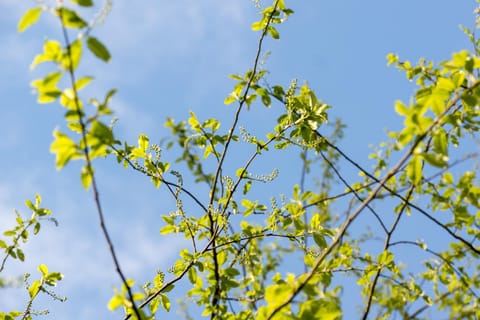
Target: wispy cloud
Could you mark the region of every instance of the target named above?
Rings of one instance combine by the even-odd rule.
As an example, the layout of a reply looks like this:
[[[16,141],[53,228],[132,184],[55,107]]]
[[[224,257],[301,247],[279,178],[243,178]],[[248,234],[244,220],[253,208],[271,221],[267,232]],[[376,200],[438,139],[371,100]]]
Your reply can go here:
[[[87,58],[82,64],[82,70],[93,70],[97,79],[91,93],[101,99],[102,88],[120,87],[121,91],[114,99],[112,105],[120,119],[116,127],[126,139],[135,141],[138,133],[152,131],[162,126],[163,118],[157,118],[156,110],[149,110],[132,102],[142,98],[142,92],[136,93],[139,87],[147,91],[155,91],[159,104],[166,103],[160,91],[168,82],[179,81],[185,83],[181,91],[175,83],[175,93],[167,92],[193,101],[208,94],[212,82],[225,80],[224,67],[251,60],[251,56],[245,56],[245,39],[240,31],[250,24],[248,10],[252,5],[243,1],[211,1],[202,3],[194,0],[162,1],[146,0],[139,6],[123,1],[114,2],[114,9],[105,23],[92,33],[106,43],[113,55],[111,64],[103,64]],[[15,223],[12,209],[16,207],[25,214],[29,214],[23,207],[23,201],[34,196],[37,191],[42,195],[46,206],[52,209],[60,224],[59,228],[45,222],[39,235],[33,238],[25,247],[27,262],[9,261],[5,274],[18,276],[27,271],[37,276],[36,266],[41,263],[47,264],[51,270],[64,272],[66,278],[59,284],[58,293],[69,297],[69,301],[61,305],[45,299],[55,318],[72,318],[72,313],[83,319],[98,318],[99,310],[105,310],[113,286],[119,286],[119,281],[100,230],[90,194],[80,189],[78,182],[78,164],[70,165],[56,176],[53,171],[53,162],[46,146],[43,156],[48,155],[52,163],[37,165],[35,157],[27,170],[27,163],[16,163],[16,174],[14,180],[3,177],[0,181],[0,230]],[[136,278],[140,281],[151,279],[157,269],[166,271],[177,257],[179,248],[188,247],[190,243],[158,234],[162,223],[158,213],[148,219],[143,216],[153,212],[151,199],[158,200],[158,196],[133,194],[142,201],[123,207],[117,203],[123,192],[132,194],[132,190],[138,191],[138,186],[130,181],[120,184],[119,179],[131,179],[115,172],[98,170],[102,175],[102,197],[107,205],[107,224],[111,230],[117,251],[127,276]],[[26,94],[29,82],[34,77],[29,74],[28,67],[34,55],[40,50],[44,36],[50,34],[55,22],[41,22],[38,29],[32,29],[20,36],[15,33],[16,21],[31,3],[5,0],[0,5],[2,12],[9,12],[0,16],[0,25],[9,25],[10,31],[0,31],[4,35],[0,48],[0,63],[7,79],[11,77],[9,91],[15,89],[15,94]],[[38,141],[34,131],[22,122],[22,116],[12,115],[11,127],[0,127],[1,148],[29,145]],[[1,291],[0,309],[23,308],[25,300],[25,290],[8,290],[8,299],[2,299],[5,291]],[[4,163],[15,161],[15,155],[9,155]],[[2,115],[7,114],[2,104]],[[177,111],[173,106],[167,112]],[[162,213],[169,210],[161,207]],[[9,108],[15,113],[19,109]],[[128,216],[132,211],[136,216]],[[159,224],[155,227],[152,220]],[[58,29],[53,37],[58,36]]]

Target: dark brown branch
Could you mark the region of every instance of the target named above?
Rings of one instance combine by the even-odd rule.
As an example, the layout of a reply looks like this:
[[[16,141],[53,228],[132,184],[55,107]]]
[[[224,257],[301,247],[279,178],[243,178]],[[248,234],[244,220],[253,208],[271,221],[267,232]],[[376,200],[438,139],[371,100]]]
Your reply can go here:
[[[113,244],[106,226],[95,176],[89,151],[87,137],[87,128],[82,116],[81,108],[79,102],[79,96],[76,87],[75,73],[73,67],[73,61],[71,51],[71,45],[64,20],[63,11],[59,10],[59,16],[67,51],[68,61],[68,72],[70,76],[70,80],[74,96],[75,111],[78,115],[79,120],[79,124],[81,128],[81,138],[84,145],[83,153],[85,157],[86,167],[91,178],[92,189],[99,220],[100,226],[106,241],[117,272],[121,279],[123,284],[127,290],[128,297],[132,305],[132,308],[137,318],[141,319],[140,313],[135,303],[132,291],[122,270],[115,251]],[[59,9],[63,9],[63,3],[59,0]]]
[[[455,272],[460,279],[463,285],[469,290],[472,295],[478,299],[480,299],[480,296],[472,289],[470,284],[469,284],[467,279],[458,268],[455,267],[453,263],[444,257],[440,254],[428,248],[423,248],[419,243],[411,241],[397,241],[391,243],[391,246],[394,246],[404,244],[412,245],[416,246],[425,251],[433,255],[443,261],[451,270]]]
[[[362,319],[366,320],[370,311],[374,296],[377,283],[382,272],[384,266],[380,266],[380,267],[376,272],[373,280],[371,285],[367,300],[367,303]],[[407,207],[407,203],[403,202],[402,206],[391,227],[387,232],[384,245],[383,252],[387,252],[391,245],[391,238],[401,218]],[[410,199],[412,195],[416,185],[412,185],[408,191],[406,199]]]
[[[413,154],[420,142],[424,140],[435,127],[439,125],[444,117],[453,109],[455,105],[461,98],[461,93],[457,93],[447,105],[443,113],[439,115],[427,129],[414,140],[411,146],[405,154],[400,159],[383,177],[375,188],[356,210],[355,212],[350,215],[341,227],[332,241],[322,252],[315,262],[309,273],[307,273],[304,279],[287,300],[277,306],[266,319],[272,319],[281,309],[290,304],[293,300],[310,280],[328,255],[341,240],[349,227],[358,216],[369,203],[374,200],[377,194],[385,185],[388,180],[397,173]],[[455,235],[449,229],[445,227],[450,234],[456,238],[460,238],[462,242],[466,242],[473,251],[480,253],[480,250],[477,249],[460,237]],[[480,85],[480,82],[476,82],[464,92],[469,92]],[[406,203],[408,200],[404,198]],[[443,225],[439,222],[442,227]]]
[[[324,154],[321,150],[320,154],[324,161],[330,166],[337,176],[351,193],[353,193],[356,198],[361,202],[364,200],[360,197],[360,196],[351,186],[346,180],[340,173],[333,164]],[[380,217],[376,211],[369,205],[365,207],[369,209],[369,210],[374,216],[377,220],[381,226],[385,233],[389,233],[385,225]]]
[[[386,190],[391,194],[396,197],[400,199],[404,202],[409,206],[413,208],[419,212],[438,226],[443,229],[454,238],[458,240],[464,244],[468,247],[475,253],[480,254],[480,249],[476,248],[469,242],[460,236],[457,235],[444,224],[423,209],[416,205],[412,203],[407,199],[397,192],[393,190],[384,183],[383,182],[382,188]],[[317,131],[316,130],[316,134],[323,139],[324,139],[327,144],[338,152],[349,162],[360,170],[371,179],[380,185],[380,181],[376,177],[365,170],[363,168],[350,158],[337,147],[329,142],[326,138]],[[420,136],[414,145],[418,145],[426,136],[426,134]],[[476,84],[468,89],[471,91],[480,84],[478,81]],[[461,98],[459,97],[455,101]],[[437,125],[436,121],[434,124]]]
[[[240,114],[247,99],[251,87],[256,76],[258,67],[260,54],[261,54],[263,41],[267,33],[270,24],[278,5],[278,0],[276,0],[272,11],[267,21],[266,25],[258,42],[258,46],[254,62],[252,73],[246,85],[244,93],[239,102],[239,105],[236,111],[232,125],[230,127],[225,146],[217,166],[217,169],[215,173],[210,194],[210,199],[208,215],[210,222],[210,230],[213,249],[214,271],[216,281],[216,285],[212,300],[213,311],[211,316],[212,320],[216,315],[215,309],[218,303],[218,299],[220,295],[220,279],[218,262],[216,249],[215,248],[215,239],[217,235],[216,231],[216,226],[213,218],[212,209],[217,187],[217,185],[223,165],[226,156],[236,128],[238,123]]]
[[[168,186],[169,191],[175,199],[175,193],[170,187],[174,187],[179,189],[183,192],[187,194],[205,213],[208,212],[207,207],[192,193],[187,189],[177,184],[164,179],[163,176],[154,175],[143,169],[137,166],[126,156],[122,156],[122,159],[126,161],[130,167],[136,171],[140,172],[152,178],[152,177],[160,179],[161,182]],[[114,151],[115,151],[117,155],[121,155],[120,154],[119,150],[112,145],[108,146]]]

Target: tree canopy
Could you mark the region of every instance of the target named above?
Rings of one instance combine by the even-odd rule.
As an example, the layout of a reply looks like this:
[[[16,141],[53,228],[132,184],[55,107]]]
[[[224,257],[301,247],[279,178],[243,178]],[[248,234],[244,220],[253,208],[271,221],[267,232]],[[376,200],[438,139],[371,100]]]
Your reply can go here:
[[[289,19],[295,16],[295,3],[287,0],[253,1],[259,18],[250,25],[256,37],[249,66],[230,75],[230,93],[216,92],[224,104],[222,111],[192,110],[183,119],[167,118],[163,125],[171,132],[165,137],[139,131],[134,140],[119,135],[116,122],[135,121],[135,117],[123,119],[116,107],[117,88],[104,90],[91,57],[106,63],[116,58],[107,41],[96,33],[99,28],[108,28],[111,1],[100,6],[91,0],[49,3],[41,1],[26,11],[18,24],[18,32],[28,32],[41,18],[56,24],[58,33],[49,34],[30,65],[38,77],[31,82],[38,104],[53,104],[61,114],[62,125],[54,128],[50,148],[57,170],[77,170],[78,182],[92,198],[84,210],[97,213],[99,244],[104,246],[118,282],[105,305],[119,319],[155,319],[178,313],[171,317],[225,319],[339,319],[343,317],[367,319],[428,319],[432,318],[473,319],[480,317],[480,245],[480,188],[478,184],[478,158],[480,41],[475,34],[480,25],[479,8],[473,13],[474,28],[461,27],[470,47],[452,53],[449,59],[438,62],[423,58],[413,63],[392,52],[386,56],[387,64],[401,71],[414,87],[413,95],[394,102],[394,110],[400,117],[398,129],[387,131],[382,142],[362,159],[354,158],[343,144],[346,124],[330,115],[335,108],[306,79],[277,83],[268,67],[269,51],[288,29]],[[44,207],[39,193],[25,202],[26,209],[15,211],[14,225],[1,224],[0,292],[23,283],[27,293],[22,309],[8,310],[0,304],[0,319],[27,319],[44,314],[51,304],[69,302],[60,292],[64,282],[62,270],[50,270],[47,261],[31,267],[23,245],[39,233],[57,231],[43,227],[51,222],[62,224],[56,213]],[[153,267],[144,284],[130,275],[118,250],[118,241],[144,251],[127,221],[115,221],[122,228],[121,237],[112,237],[109,226],[115,218],[113,211],[129,199],[111,199],[116,205],[108,204],[102,196],[109,172],[129,171],[124,179],[141,179],[152,182],[142,186],[162,195],[162,208],[152,199],[153,208],[161,213],[160,241],[170,242],[176,256],[167,268]],[[14,259],[24,262],[30,271],[19,281],[17,275],[5,272]],[[163,249],[158,243],[146,249],[159,266]],[[363,126],[383,125],[376,115],[364,115]],[[85,257],[85,267],[104,268],[93,257]],[[149,219],[140,208],[130,214],[132,219]],[[98,290],[111,290],[109,284],[95,283]],[[132,197],[145,191],[126,188]],[[382,79],[371,86],[382,91]],[[155,104],[162,105],[161,92]],[[298,174],[281,174],[298,169]]]

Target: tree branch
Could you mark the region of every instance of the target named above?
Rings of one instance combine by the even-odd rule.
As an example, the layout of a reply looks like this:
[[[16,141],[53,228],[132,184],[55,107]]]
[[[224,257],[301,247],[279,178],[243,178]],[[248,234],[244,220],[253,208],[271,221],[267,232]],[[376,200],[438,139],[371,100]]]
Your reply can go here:
[[[101,204],[99,193],[93,168],[87,141],[86,131],[87,131],[86,125],[83,119],[79,101],[79,97],[76,85],[75,74],[73,68],[73,62],[68,34],[64,20],[63,11],[59,10],[59,15],[67,52],[69,62],[68,65],[68,72],[70,76],[70,80],[74,96],[75,109],[79,119],[79,124],[81,128],[81,136],[84,146],[83,153],[85,157],[86,167],[91,177],[92,189],[101,229],[109,248],[110,253],[114,263],[116,271],[121,279],[123,284],[127,290],[128,297],[132,305],[132,308],[136,316],[140,320],[141,318],[140,313],[135,303],[132,291],[122,270],[115,251],[113,244],[106,226]],[[59,0],[59,8],[63,9],[63,1]]]

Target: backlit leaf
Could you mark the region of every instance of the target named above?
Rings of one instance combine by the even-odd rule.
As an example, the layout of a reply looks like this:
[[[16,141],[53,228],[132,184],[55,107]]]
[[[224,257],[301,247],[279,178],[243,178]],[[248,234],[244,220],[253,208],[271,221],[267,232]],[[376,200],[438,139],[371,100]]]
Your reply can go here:
[[[28,10],[27,11],[23,16],[20,21],[17,27],[18,31],[21,32],[25,31],[28,28],[38,21],[39,18],[43,9],[37,7],[36,8],[32,8]]]
[[[56,9],[56,13],[60,16],[63,23],[67,28],[74,28],[79,29],[84,28],[88,25],[87,24],[76,12],[71,10],[64,7],[63,7]]]

